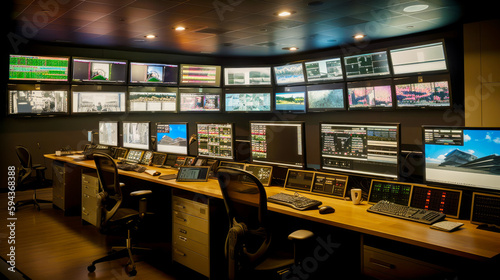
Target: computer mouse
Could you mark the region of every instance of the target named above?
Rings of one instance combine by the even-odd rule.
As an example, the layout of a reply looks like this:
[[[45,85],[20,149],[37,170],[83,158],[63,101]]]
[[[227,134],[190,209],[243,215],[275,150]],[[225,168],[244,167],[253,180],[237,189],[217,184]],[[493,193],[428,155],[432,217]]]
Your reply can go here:
[[[322,214],[334,213],[335,211],[335,209],[333,207],[329,206],[323,206],[319,208],[319,213]]]

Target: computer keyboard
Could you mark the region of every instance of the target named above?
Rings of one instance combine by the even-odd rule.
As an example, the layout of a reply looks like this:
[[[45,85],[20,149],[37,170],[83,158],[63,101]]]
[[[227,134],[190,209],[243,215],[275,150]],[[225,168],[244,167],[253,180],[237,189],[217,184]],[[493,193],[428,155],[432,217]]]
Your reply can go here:
[[[288,206],[298,210],[305,210],[318,207],[323,202],[311,199],[303,196],[298,193],[293,194],[279,193],[276,194],[268,197],[268,201],[271,202]]]
[[[118,169],[129,171],[134,171],[140,173],[144,172],[147,169],[144,167],[136,164],[124,163],[118,163],[117,166]]]
[[[439,212],[423,209],[393,203],[385,200],[382,200],[366,210],[370,212],[394,217],[409,220],[426,224],[432,224],[441,220],[445,218],[445,214]]]

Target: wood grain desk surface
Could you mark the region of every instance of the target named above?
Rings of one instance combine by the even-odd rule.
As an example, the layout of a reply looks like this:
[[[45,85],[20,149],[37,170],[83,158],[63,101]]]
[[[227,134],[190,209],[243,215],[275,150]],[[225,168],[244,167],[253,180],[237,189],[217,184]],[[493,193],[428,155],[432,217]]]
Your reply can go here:
[[[445,220],[459,221],[465,224],[461,228],[453,232],[446,232],[430,229],[428,225],[366,212],[370,205],[365,202],[360,205],[354,205],[349,201],[310,194],[302,194],[305,196],[322,201],[324,205],[329,205],[336,209],[335,213],[327,214],[319,214],[318,210],[297,211],[289,207],[268,202],[268,210],[316,222],[405,243],[467,258],[481,260],[492,258],[500,254],[500,233],[476,229],[477,226],[466,220],[458,220],[449,218]],[[132,171],[119,170],[120,175],[132,177],[168,186],[222,199],[222,195],[217,180],[211,179],[207,182],[178,182],[174,180],[164,180],[146,173],[139,173]],[[94,161],[90,160],[78,161],[66,156],[56,156],[52,154],[44,157],[87,168],[95,169]],[[293,193],[281,187],[266,187],[267,196],[280,192]],[[147,169],[156,170],[163,175],[177,173],[175,169],[156,168],[148,166]]]

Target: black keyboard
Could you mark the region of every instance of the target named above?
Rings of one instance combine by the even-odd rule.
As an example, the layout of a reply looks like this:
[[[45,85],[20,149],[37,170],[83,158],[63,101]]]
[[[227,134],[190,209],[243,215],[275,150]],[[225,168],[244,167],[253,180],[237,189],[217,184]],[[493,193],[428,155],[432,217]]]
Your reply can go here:
[[[408,220],[422,223],[427,224],[432,224],[441,220],[445,218],[445,214],[435,211],[412,207],[404,205],[396,204],[385,200],[381,200],[376,204],[367,209],[368,212],[370,212],[389,216]]]
[[[118,163],[117,166],[118,169],[129,171],[134,171],[140,173],[144,172],[146,169],[147,168],[136,164],[124,163]]]
[[[297,193],[293,194],[279,193],[268,197],[268,201],[273,203],[285,205],[301,211],[317,207],[323,203],[320,201],[311,199],[303,196]]]

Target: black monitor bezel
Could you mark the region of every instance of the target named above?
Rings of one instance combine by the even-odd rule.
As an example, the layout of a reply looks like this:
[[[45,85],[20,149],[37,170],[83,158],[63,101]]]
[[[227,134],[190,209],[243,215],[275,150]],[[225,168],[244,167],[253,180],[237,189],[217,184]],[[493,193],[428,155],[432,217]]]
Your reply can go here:
[[[152,62],[147,62],[129,61],[128,72],[128,78],[127,83],[132,86],[132,85],[157,86],[162,86],[167,87],[178,86],[179,82],[179,72],[180,66],[177,64],[162,63]],[[144,82],[132,81],[132,66],[138,64],[136,65],[143,64],[141,65],[161,66],[163,67],[168,66],[176,66],[177,73],[176,82],[171,83],[165,82]]]
[[[452,85],[450,75],[445,73],[446,74],[439,74],[422,76],[400,77],[393,79],[393,99],[396,101],[392,103],[394,104],[396,110],[406,110],[423,109],[427,110],[431,109],[436,110],[442,110],[451,109],[453,106],[453,98]],[[449,102],[448,106],[399,106],[397,97],[396,86],[409,83],[411,84],[431,82],[444,82],[442,81],[448,82]]]
[[[310,85],[329,83],[337,83],[345,81],[346,77],[344,63],[343,56],[337,55],[338,56],[327,57],[329,58],[313,59],[307,60],[302,62],[303,64],[303,70],[305,74],[305,79],[307,84]],[[342,73],[342,77],[337,79],[317,80],[310,80],[307,74],[307,68],[306,64],[308,63],[312,63],[322,61],[332,60],[335,59],[339,59],[341,66]]]
[[[222,88],[199,88],[187,87],[185,88],[179,88],[177,99],[177,108],[178,108],[177,112],[180,113],[220,113],[224,111],[224,107],[223,98]],[[199,95],[216,94],[219,96],[219,109],[217,110],[182,110],[182,95],[185,94],[195,94]],[[203,92],[204,91],[217,91],[217,93]],[[189,92],[187,91],[192,91],[190,90],[194,90],[193,92]]]
[[[179,100],[178,102],[179,95],[179,91],[178,87],[160,86],[147,85],[143,86],[137,85],[128,86],[126,96],[126,107],[127,112],[132,113],[177,113],[179,110]],[[148,92],[171,93],[175,93],[175,110],[169,111],[156,111],[152,110],[144,111],[137,111],[131,109],[131,101],[130,97],[132,92]],[[172,89],[174,91],[168,91]]]
[[[277,65],[273,65],[272,68],[272,73],[274,81],[274,85],[277,87],[295,86],[300,85],[305,85],[307,82],[305,70],[305,65],[304,67],[303,61],[295,61],[297,62],[292,62],[284,64]],[[291,66],[292,65],[301,65],[302,69],[302,71],[303,81],[297,82],[291,82],[279,83],[277,77],[276,72],[276,68],[279,67]]]
[[[223,69],[221,77],[223,81],[223,85],[228,88],[231,87],[241,88],[250,87],[259,87],[263,88],[268,87],[272,87],[273,85],[273,70],[272,66],[247,66],[233,67],[227,66],[229,67],[223,67]],[[228,84],[226,80],[226,69],[252,69],[255,68],[264,68],[269,69],[269,83],[267,84]]]
[[[368,52],[356,53],[351,54],[346,56],[342,56],[342,63],[346,82],[347,81],[353,81],[364,80],[379,79],[383,78],[392,77],[392,72],[390,56],[388,50],[384,48],[385,49],[378,49],[372,50]],[[382,53],[382,52],[386,54],[387,60],[388,73],[384,74],[362,75],[352,76],[348,76],[347,71],[347,66],[345,62],[345,60],[352,57]]]
[[[394,110],[395,106],[395,96],[393,82],[392,78],[383,78],[381,79],[363,80],[351,81],[346,83],[346,87],[345,91],[346,97],[346,105],[348,110],[357,111],[362,111],[364,110],[369,111],[373,110],[378,111],[390,111]],[[391,93],[391,99],[392,103],[391,106],[386,107],[382,106],[364,107],[351,107],[349,100],[350,96],[349,91],[351,85],[355,85],[359,84],[361,86],[353,86],[356,87],[382,86],[377,84],[380,83],[385,85],[383,86],[389,86]],[[387,82],[388,84],[383,83]]]
[[[179,74],[178,85],[181,87],[205,87],[214,88],[212,87],[218,88],[221,86],[222,70],[222,66],[220,65],[216,65],[189,63],[184,63],[179,65]],[[207,84],[187,82],[183,82],[183,76],[182,78],[183,71],[183,67],[187,66],[209,67],[215,67],[216,73],[216,80],[215,84]]]
[[[83,84],[92,85],[96,84],[103,85],[126,85],[128,80],[129,71],[128,64],[128,60],[120,59],[93,58],[85,57],[72,57],[71,77],[70,82],[76,84]],[[75,60],[80,60],[78,59],[98,62],[107,62],[112,63],[116,62],[125,65],[126,69],[125,70],[125,76],[123,81],[114,81],[92,80],[74,80],[75,70],[74,71],[75,64]]]
[[[196,153],[198,158],[208,159],[219,160],[234,160],[235,158],[235,124],[230,122],[196,122],[195,125],[195,130],[198,142],[198,145],[196,149]],[[228,123],[231,127],[231,152],[232,156],[228,158],[228,157],[202,155],[200,155],[199,150],[199,134],[198,125],[228,125]]]
[[[151,150],[152,141],[151,140],[151,121],[122,121],[121,124],[121,143],[122,147],[127,149],[144,150]],[[124,131],[125,131],[124,127],[126,123],[146,123],[148,126],[148,141],[147,148],[142,148],[126,146],[125,143],[124,139],[125,135]]]
[[[160,153],[170,154],[183,155],[188,156],[189,154],[189,123],[187,122],[159,122],[155,123],[155,129],[156,145],[155,152]],[[158,149],[158,145],[159,141],[158,136],[158,130],[157,132],[158,125],[166,125],[164,124],[169,125],[174,124],[185,125],[186,127],[186,139],[187,145],[186,150],[186,154],[179,154],[170,152],[160,151]]]
[[[72,93],[69,84],[52,84],[54,83],[46,84],[26,84],[7,84],[7,92],[6,113],[7,117],[47,117],[66,116],[70,115],[72,107],[71,106],[71,99]],[[11,113],[10,106],[12,101],[12,97],[10,91],[19,91],[26,90],[30,91],[37,90],[52,90],[51,88],[61,88],[62,91],[66,91],[66,104],[67,112],[34,113]],[[58,90],[60,89],[53,89]]]
[[[273,108],[275,113],[276,112],[284,113],[297,114],[303,114],[307,113],[307,106],[308,108],[307,99],[307,86],[305,85],[294,85],[296,86],[291,86],[275,87],[273,98],[272,102],[274,106]],[[281,93],[285,93],[287,92],[303,92],[304,94],[304,109],[302,110],[288,110],[278,109],[277,106],[278,105],[276,101],[277,95],[277,94]]]
[[[11,79],[9,75],[8,82],[9,83],[19,83],[26,84],[37,83],[35,84],[44,83],[44,84],[61,83],[67,84],[71,81],[72,75],[72,60],[71,56],[49,55],[35,55],[13,54],[9,54],[9,73],[10,75],[10,57],[14,56],[31,57],[46,57],[51,58],[49,57],[58,58],[63,58],[68,60],[67,75],[67,79],[65,80],[46,80],[40,79],[42,80],[20,79]]]
[[[101,85],[91,84],[85,85],[81,84],[71,85],[71,96],[70,100],[71,100],[70,104],[71,108],[71,115],[89,115],[96,114],[98,115],[103,114],[107,115],[118,114],[122,114],[127,112],[127,87],[123,85]],[[75,100],[74,101],[73,95],[75,91],[88,92],[98,93],[103,94],[106,92],[117,93],[123,93],[124,103],[124,107],[123,111],[114,111],[106,112],[108,111],[85,112],[74,112],[73,108]]]
[[[444,73],[449,73],[449,64],[445,41],[443,38],[439,40],[427,41],[418,43],[402,45],[395,48],[390,48],[387,50],[390,61],[390,69],[393,74],[393,77],[411,76],[420,75],[426,75]],[[444,59],[445,59],[446,69],[426,71],[420,72],[396,73],[394,70],[394,66],[393,64],[391,51],[394,51],[407,48],[423,46],[428,45],[437,44],[441,43],[443,47]]]
[[[104,120],[100,120],[98,123],[98,132],[99,140],[98,144],[101,145],[106,146],[117,147],[121,147],[121,142],[120,144],[121,136],[120,138],[121,132],[121,130],[122,126],[121,126],[119,121]],[[117,127],[117,136],[116,134],[117,145],[113,145],[105,144],[101,143],[100,134],[100,127],[101,123],[116,123]]]
[[[324,83],[320,84],[308,85],[306,87],[306,99],[307,97],[306,106],[306,111],[309,113],[325,112],[334,111],[343,111],[347,110],[348,106],[347,105],[347,98],[346,94],[347,92],[345,83],[341,82],[343,83]],[[326,87],[328,86],[331,85],[335,87],[332,89],[340,89],[342,90],[343,102],[343,107],[341,108],[310,108],[309,96],[310,92],[316,90],[313,88],[318,87]]]
[[[224,112],[232,114],[237,113],[252,113],[250,114],[259,113],[272,113],[274,109],[274,91],[272,87],[234,87],[228,88],[230,87],[226,87],[223,91]],[[226,100],[227,94],[243,94],[245,93],[252,94],[265,93],[269,93],[270,97],[270,106],[268,111],[228,111],[227,108],[227,104]],[[264,92],[259,92],[257,91],[261,90]],[[233,91],[235,92],[230,92]]]

